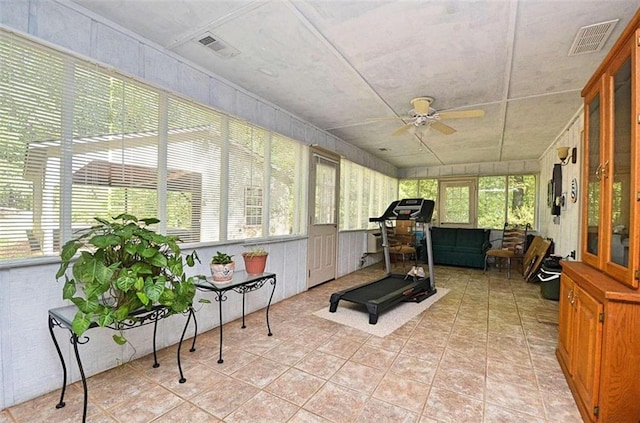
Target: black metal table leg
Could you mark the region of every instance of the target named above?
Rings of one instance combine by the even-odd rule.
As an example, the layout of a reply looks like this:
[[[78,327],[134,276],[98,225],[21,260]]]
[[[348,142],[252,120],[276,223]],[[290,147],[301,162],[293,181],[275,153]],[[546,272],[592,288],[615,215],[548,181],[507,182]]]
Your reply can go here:
[[[217,362],[220,364],[223,363],[222,355],[223,335],[222,307],[223,297],[224,297],[222,293],[217,293],[217,298],[219,306],[219,358]]]
[[[76,334],[70,330],[71,334],[72,334],[71,339],[74,349],[75,356],[80,373],[82,381],[83,387],[83,417],[82,422],[84,423],[86,422],[88,399],[88,393],[86,377],[83,368],[78,348],[78,343],[84,343],[88,342],[88,337],[86,342],[80,342]]]
[[[272,336],[272,333],[270,328],[269,317],[269,312],[270,306],[276,287],[276,281],[275,277],[274,277],[271,282],[272,286],[272,290],[266,310],[266,320],[268,331],[268,336]]]
[[[194,335],[190,352],[194,352],[196,349],[195,347],[197,335],[197,320],[195,312],[192,307],[191,310],[191,312],[193,316],[194,324]]]
[[[50,333],[52,339],[60,360],[63,372],[63,381],[61,394],[60,399],[58,404],[56,404],[56,408],[59,409],[65,406],[64,397],[66,391],[67,375],[67,371],[65,362],[60,348],[56,338],[53,331],[53,326],[59,326],[59,323],[49,316],[48,321],[48,325]]]
[[[246,328],[245,321],[245,292],[243,292],[242,295],[242,324],[241,328],[244,329]]]
[[[159,364],[157,359],[156,344],[156,340],[157,326],[158,320],[156,317],[154,321],[153,340],[153,351],[154,363],[152,367],[155,368],[159,367]]]
[[[185,334],[188,326],[190,322],[191,318],[194,313],[193,308],[190,307],[188,313],[186,322],[181,335],[177,352],[177,360],[179,371],[180,376],[179,383],[186,383],[186,378],[184,377],[181,365],[181,349]],[[195,322],[195,315],[194,320]]]

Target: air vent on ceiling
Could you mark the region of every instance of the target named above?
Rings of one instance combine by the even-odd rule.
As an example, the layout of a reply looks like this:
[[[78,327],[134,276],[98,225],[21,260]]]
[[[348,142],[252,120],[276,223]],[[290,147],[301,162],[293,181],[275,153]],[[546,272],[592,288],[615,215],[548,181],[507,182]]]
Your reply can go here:
[[[227,43],[223,41],[218,37],[209,32],[204,33],[196,38],[197,42],[213,51],[217,55],[224,58],[230,58],[235,56],[240,53],[238,50],[232,47]]]
[[[613,20],[586,26],[580,28],[572,45],[568,56],[572,56],[589,53],[596,52],[602,48],[608,39],[619,19]]]

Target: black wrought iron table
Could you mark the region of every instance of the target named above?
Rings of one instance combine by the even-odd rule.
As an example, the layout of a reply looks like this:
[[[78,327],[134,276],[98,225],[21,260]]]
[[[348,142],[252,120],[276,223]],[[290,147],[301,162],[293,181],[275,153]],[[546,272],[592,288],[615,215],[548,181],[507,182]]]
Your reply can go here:
[[[195,284],[198,290],[212,292],[215,294],[215,301],[217,301],[219,306],[219,356],[218,363],[223,363],[222,355],[223,333],[222,302],[227,300],[226,292],[230,291],[234,291],[242,294],[242,329],[246,328],[245,321],[245,294],[249,292],[257,290],[261,288],[268,282],[273,286],[266,309],[266,321],[268,332],[268,336],[272,336],[269,320],[269,309],[276,287],[276,274],[267,272],[257,275],[250,275],[243,271],[236,271],[232,280],[228,282],[214,282],[211,277],[207,277],[206,280],[202,279]]]
[[[48,310],[48,324],[50,333],[61,362],[63,373],[63,384],[59,403],[55,407],[59,409],[65,406],[64,397],[67,384],[67,370],[64,358],[53,330],[54,326],[69,330],[70,336],[70,341],[73,346],[75,356],[81,377],[84,392],[83,413],[82,421],[86,422],[88,395],[86,378],[78,349],[78,345],[89,343],[90,338],[85,335],[79,337],[72,331],[72,322],[78,310],[75,305],[71,305]],[[150,310],[139,310],[131,313],[128,319],[117,325],[107,327],[113,330],[126,330],[154,323],[153,338],[153,346],[154,368],[160,367],[157,360],[156,341],[157,325],[158,321],[175,314],[168,308],[164,306],[156,306]],[[182,343],[188,326],[193,316],[194,324],[194,337],[191,351],[195,351],[195,334],[197,334],[197,323],[193,307],[184,312],[187,318],[180,340],[177,353],[177,360],[180,377],[179,382],[183,384],[186,380],[183,374],[180,356]],[[93,322],[88,329],[98,327],[97,323]]]

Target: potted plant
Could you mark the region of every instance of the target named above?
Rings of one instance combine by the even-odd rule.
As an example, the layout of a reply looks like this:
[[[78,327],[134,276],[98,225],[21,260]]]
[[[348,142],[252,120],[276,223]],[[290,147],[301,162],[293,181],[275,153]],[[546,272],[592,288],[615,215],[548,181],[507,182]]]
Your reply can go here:
[[[211,258],[210,268],[212,276],[214,281],[219,282],[231,281],[233,279],[233,275],[235,267],[235,263],[232,258],[234,256],[218,251],[217,250],[217,254]]]
[[[265,249],[260,246],[253,246],[249,251],[242,253],[245,265],[246,273],[252,275],[256,275],[264,273],[265,268],[268,255],[268,253]]]
[[[159,234],[147,227],[160,221],[154,218],[140,219],[128,214],[121,214],[111,220],[95,218],[98,224],[80,232],[78,237],[65,243],[61,251],[61,264],[56,275],[57,280],[64,277],[63,298],[70,300],[79,308],[72,323],[72,329],[79,337],[94,323],[103,327],[122,328],[121,322],[132,320],[131,313],[143,309],[150,310],[155,306],[161,305],[168,308],[170,314],[185,312],[191,306],[195,292],[194,277],[186,277],[184,271],[185,264],[191,268],[199,259],[195,250],[182,258],[177,237]],[[119,345],[126,342],[121,331],[112,337]],[[66,273],[77,252],[79,256],[71,267],[71,277]]]

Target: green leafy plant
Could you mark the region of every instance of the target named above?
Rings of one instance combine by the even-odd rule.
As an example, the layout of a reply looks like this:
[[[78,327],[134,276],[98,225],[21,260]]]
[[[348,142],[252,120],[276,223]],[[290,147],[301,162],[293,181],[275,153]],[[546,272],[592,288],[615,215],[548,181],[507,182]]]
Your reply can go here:
[[[268,255],[268,252],[261,246],[250,246],[252,247],[248,247],[249,251],[244,252],[241,254],[245,257],[251,257],[264,256]]]
[[[217,250],[217,254],[211,258],[211,264],[228,264],[232,262],[233,262],[232,255],[229,255],[225,253],[218,251]]]
[[[79,337],[94,323],[102,327],[121,328],[120,323],[131,319],[130,313],[140,309],[151,310],[154,306],[161,305],[168,308],[170,314],[182,313],[191,306],[195,292],[194,277],[186,277],[184,272],[185,264],[192,268],[199,259],[195,250],[182,258],[177,237],[158,234],[147,227],[160,221],[154,218],[140,219],[128,214],[121,214],[110,221],[95,217],[98,224],[81,232],[80,236],[65,243],[61,252],[61,264],[56,275],[57,280],[64,277],[63,298],[71,301],[79,308],[72,323],[72,329]],[[112,338],[119,344],[124,344],[126,340],[121,331]],[[70,265],[72,277],[66,273]],[[78,252],[79,258],[71,264]]]

